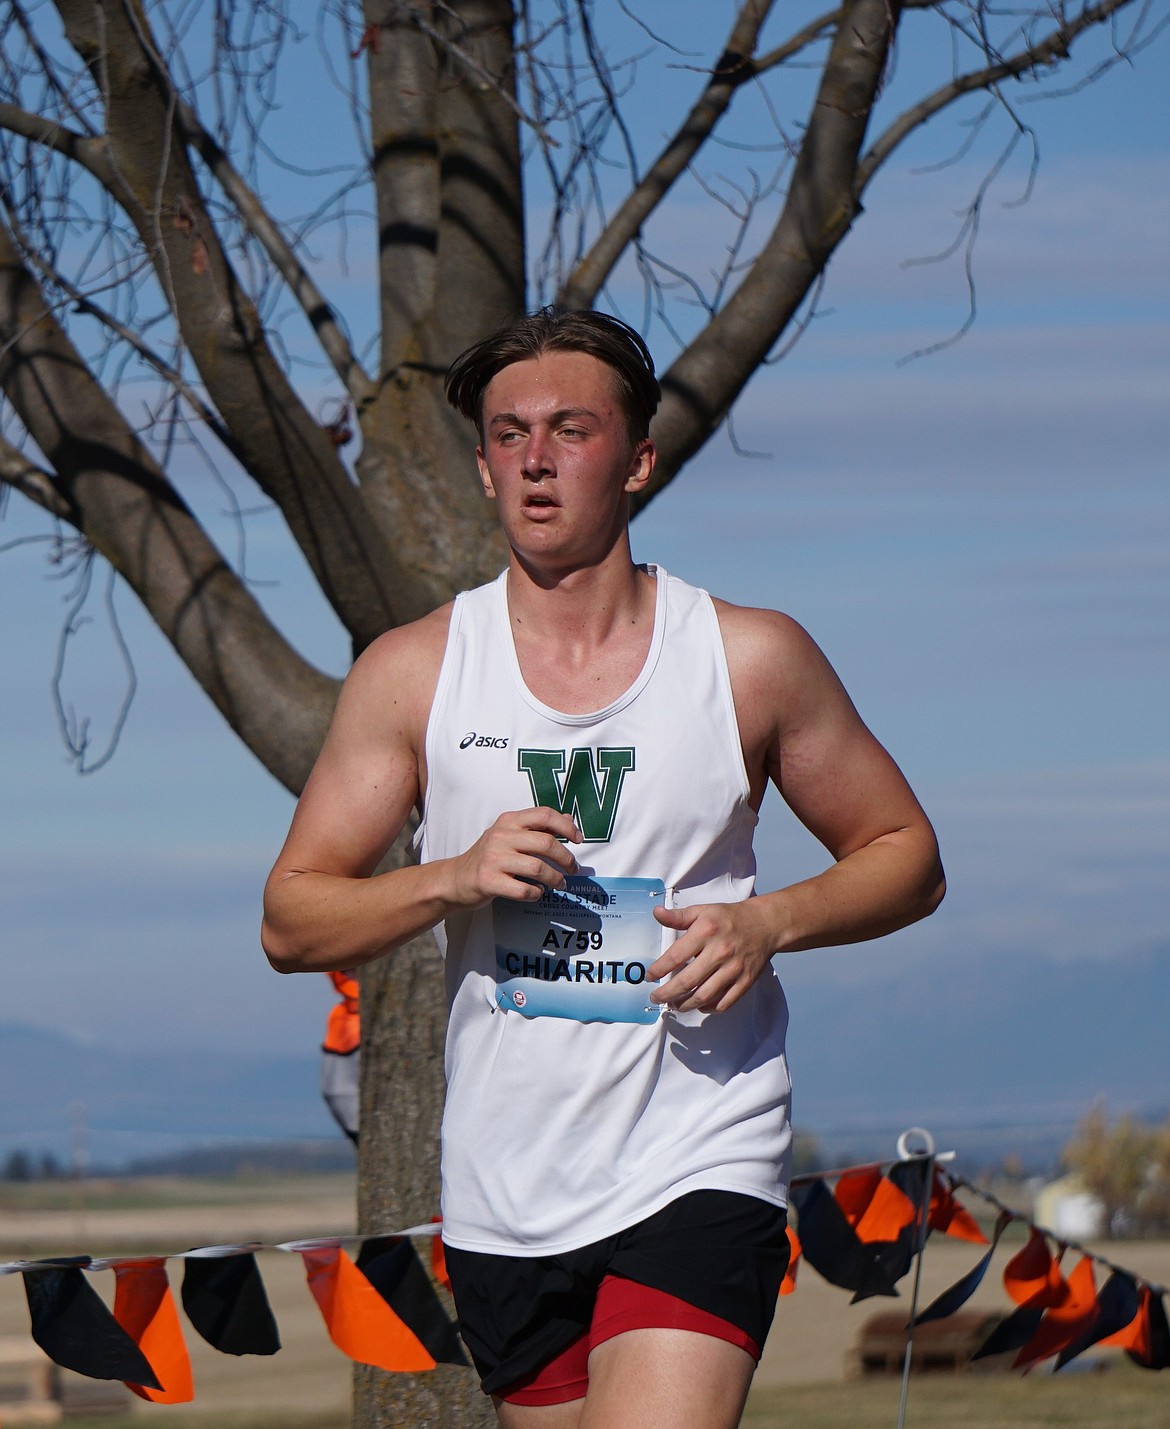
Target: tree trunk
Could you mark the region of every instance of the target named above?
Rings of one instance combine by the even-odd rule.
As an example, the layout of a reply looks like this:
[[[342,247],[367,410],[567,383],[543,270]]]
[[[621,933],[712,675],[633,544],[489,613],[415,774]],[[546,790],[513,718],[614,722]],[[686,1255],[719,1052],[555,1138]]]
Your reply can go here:
[[[445,1086],[443,1060],[447,1019],[443,964],[433,937],[427,934],[361,970],[362,1045],[358,1223],[361,1234],[373,1234],[429,1221],[439,1213],[439,1131]],[[467,1429],[496,1423],[494,1413],[472,1369],[445,1365],[423,1374],[391,1373],[358,1364],[354,1376],[354,1425],[361,1429],[425,1429]],[[402,842],[382,867],[400,866],[409,856]],[[455,1312],[449,1292],[437,1290],[450,1314]]]
[[[366,0],[365,17],[382,37],[368,48],[382,312],[382,378],[376,394],[359,412],[363,442],[357,469],[364,499],[377,530],[406,563],[411,599],[399,618],[421,616],[462,589],[487,581],[503,567],[506,548],[475,474],[473,431],[444,401],[442,375],[459,351],[523,311],[525,270],[520,148],[516,117],[504,98],[514,90],[512,0],[458,0],[454,5],[419,7],[431,27],[449,33],[456,49],[447,50],[387,0]],[[362,971],[362,1097],[358,1227],[365,1233],[428,1221],[439,1212],[439,1130],[445,1086],[443,1071],[446,1007],[443,967],[433,939],[428,935]],[[494,1423],[495,1416],[472,1369],[441,1366],[427,1375],[389,1374],[360,1365],[354,1370],[356,1426],[471,1426]],[[459,53],[473,60],[496,84],[469,83]],[[410,857],[402,840],[383,867]]]

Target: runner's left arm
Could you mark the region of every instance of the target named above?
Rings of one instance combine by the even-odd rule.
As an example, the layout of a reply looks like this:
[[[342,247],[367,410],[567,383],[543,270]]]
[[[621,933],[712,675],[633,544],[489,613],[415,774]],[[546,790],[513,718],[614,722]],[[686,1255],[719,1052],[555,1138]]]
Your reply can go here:
[[[827,659],[800,626],[780,614],[719,605],[745,759],[757,802],[770,780],[800,820],[825,846],[835,862],[816,876],[745,901],[655,911],[660,922],[678,931],[678,939],[648,970],[651,978],[670,978],[652,997],[678,1010],[726,1011],[767,968],[772,955],[877,938],[929,915],[943,898],[945,883],[933,828],[897,765],[864,724]]]

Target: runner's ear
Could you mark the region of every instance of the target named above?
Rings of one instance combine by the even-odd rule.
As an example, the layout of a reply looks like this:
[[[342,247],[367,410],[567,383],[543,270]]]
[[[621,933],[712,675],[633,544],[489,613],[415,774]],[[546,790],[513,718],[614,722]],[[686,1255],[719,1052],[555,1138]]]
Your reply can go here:
[[[633,494],[643,490],[649,481],[655,466],[657,454],[653,442],[646,438],[636,444],[631,461],[630,473],[623,488],[626,493]]]
[[[481,482],[486,496],[490,499],[494,500],[496,496],[487,465],[484,456],[482,447],[476,447],[476,458]]]

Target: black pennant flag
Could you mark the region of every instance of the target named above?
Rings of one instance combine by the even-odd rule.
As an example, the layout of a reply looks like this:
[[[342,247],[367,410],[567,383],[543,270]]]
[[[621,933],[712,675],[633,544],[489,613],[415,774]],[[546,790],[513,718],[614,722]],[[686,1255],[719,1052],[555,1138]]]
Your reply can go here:
[[[912,1250],[906,1251],[902,1237],[892,1242],[861,1242],[822,1179],[792,1188],[791,1199],[798,1216],[797,1230],[804,1259],[830,1283],[855,1292],[855,1300],[874,1295],[898,1296],[895,1284],[905,1273]]]
[[[156,1389],[162,1388],[145,1356],[128,1333],[117,1322],[106,1305],[76,1266],[23,1272],[33,1340],[56,1364],[91,1378],[126,1381]]]
[[[410,1240],[398,1237],[374,1237],[365,1241],[356,1259],[357,1266],[382,1297],[413,1333],[436,1362],[460,1365],[468,1364],[455,1328],[447,1316]]]
[[[913,1160],[900,1162],[893,1165],[888,1172],[888,1179],[904,1193],[911,1202],[920,1217],[926,1196],[928,1168],[930,1164],[925,1159],[917,1158]]]
[[[1058,1370],[1093,1345],[1131,1324],[1140,1309],[1140,1294],[1133,1277],[1116,1270],[1105,1283],[1097,1296],[1098,1312],[1089,1327],[1059,1353],[1055,1364]]]
[[[1170,1331],[1163,1297],[1151,1294],[1149,1305],[1149,1355],[1129,1351],[1129,1358],[1144,1368],[1156,1370],[1170,1368]]]
[[[213,1258],[191,1257],[186,1259],[181,1295],[185,1311],[192,1325],[205,1341],[221,1352],[233,1355],[272,1355],[281,1349],[280,1337],[253,1253]]]
[[[841,1288],[855,1290],[860,1282],[863,1271],[865,1248],[857,1238],[824,1181],[820,1179],[791,1188],[790,1198],[798,1216],[797,1230],[804,1258],[825,1279]]]
[[[857,1287],[850,1303],[854,1304],[873,1296],[897,1297],[899,1293],[895,1286],[908,1272],[913,1260],[914,1246],[911,1227],[892,1242],[874,1242],[866,1245],[867,1259],[861,1280]]]
[[[922,1324],[951,1315],[964,1305],[981,1283],[990,1264],[995,1248],[994,1244],[973,1268],[957,1282],[941,1294],[925,1309],[916,1316],[914,1324]]]
[[[973,1361],[998,1354],[1017,1351],[1030,1341],[1036,1332],[1045,1313],[1045,1307],[1021,1306],[998,1325],[988,1338],[971,1357]]]
[[[986,1252],[971,1270],[947,1290],[943,1292],[924,1310],[917,1315],[913,1324],[922,1324],[951,1315],[963,1306],[982,1282],[996,1250],[1003,1232],[1014,1218],[1009,1214],[1001,1213],[997,1221],[991,1244]]]
[[[851,1304],[874,1295],[897,1296],[896,1284],[909,1272],[919,1242],[922,1206],[927,1186],[928,1163],[924,1160],[896,1163],[890,1170],[887,1179],[907,1197],[915,1212],[914,1218],[901,1229],[894,1241],[870,1243],[867,1248],[871,1253],[871,1259],[861,1283],[857,1288]]]

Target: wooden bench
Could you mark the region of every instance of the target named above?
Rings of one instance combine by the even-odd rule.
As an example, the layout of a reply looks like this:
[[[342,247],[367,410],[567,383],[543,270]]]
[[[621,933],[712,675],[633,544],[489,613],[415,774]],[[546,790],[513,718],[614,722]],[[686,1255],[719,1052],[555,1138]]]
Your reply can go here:
[[[911,1373],[963,1372],[971,1367],[972,1356],[1004,1317],[1000,1311],[961,1310],[950,1316],[918,1326],[914,1334]],[[876,1313],[863,1324],[856,1344],[847,1354],[846,1371],[850,1378],[878,1374],[902,1374],[909,1310]],[[975,1367],[1000,1368],[1005,1356],[996,1356],[986,1361],[978,1361]]]
[[[58,1368],[29,1337],[0,1337],[0,1424],[5,1429],[16,1429],[20,1426],[55,1424],[73,1417],[127,1413],[136,1400],[121,1382],[92,1379]]]

